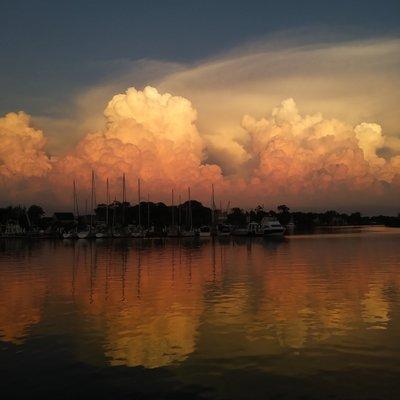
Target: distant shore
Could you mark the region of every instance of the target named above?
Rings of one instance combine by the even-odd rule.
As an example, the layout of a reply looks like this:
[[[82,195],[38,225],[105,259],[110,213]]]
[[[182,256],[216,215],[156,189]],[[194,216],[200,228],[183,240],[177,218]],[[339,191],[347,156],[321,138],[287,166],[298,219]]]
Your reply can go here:
[[[72,212],[57,212],[50,216],[46,215],[45,210],[39,205],[33,205],[29,207],[11,206],[0,208],[0,237],[55,238],[60,237],[69,238],[67,233],[71,232],[88,231],[105,232],[99,237],[107,237],[107,232],[118,232],[118,237],[129,236],[138,237],[161,237],[171,235],[171,231],[181,232],[174,236],[186,235],[191,236],[200,235],[200,231],[209,232],[206,236],[212,236],[221,233],[224,229],[226,234],[245,227],[249,224],[260,224],[265,217],[274,219],[285,228],[287,233],[294,231],[310,230],[320,227],[342,227],[376,225],[382,225],[390,227],[400,227],[400,215],[396,217],[381,215],[371,217],[363,215],[359,212],[348,214],[330,210],[319,213],[295,211],[293,213],[287,205],[280,205],[274,210],[266,210],[260,205],[248,211],[237,207],[225,208],[207,207],[195,200],[191,200],[175,205],[167,205],[163,203],[143,202],[133,205],[128,202],[115,201],[109,204],[99,204],[91,211],[86,209],[83,213],[76,209]]]

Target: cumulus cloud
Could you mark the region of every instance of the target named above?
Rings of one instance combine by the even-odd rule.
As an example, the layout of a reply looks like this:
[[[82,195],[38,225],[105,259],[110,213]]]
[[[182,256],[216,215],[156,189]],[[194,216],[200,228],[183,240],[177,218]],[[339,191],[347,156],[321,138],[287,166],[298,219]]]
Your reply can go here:
[[[286,193],[287,195],[312,193],[316,195],[322,192],[334,194],[338,191],[351,192],[366,190],[378,190],[383,176],[390,181],[395,176],[396,170],[384,159],[377,156],[376,151],[384,142],[380,125],[363,123],[354,128],[335,119],[327,120],[320,114],[300,116],[293,98],[282,101],[280,106],[273,109],[270,117],[257,120],[250,116],[244,116],[242,126],[250,137],[249,150],[251,156],[257,160],[253,175],[253,182],[265,187],[271,194]]]
[[[88,185],[88,171],[94,169],[98,179],[104,183],[108,177],[114,183],[124,172],[129,178],[128,183],[133,191],[136,187],[136,178],[141,178],[146,189],[164,199],[172,188],[184,192],[188,186],[195,187],[199,192],[209,187],[210,182],[222,182],[221,170],[218,166],[204,163],[204,141],[195,126],[196,112],[191,103],[186,99],[168,94],[160,94],[155,88],[147,87],[142,91],[130,87],[125,93],[114,96],[105,109],[106,127],[101,131],[89,134],[81,140],[75,150],[65,157],[61,158],[55,167],[55,180],[60,174],[70,180],[77,176]],[[118,187],[114,185],[114,192],[119,193]]]
[[[0,176],[15,179],[22,177],[37,177],[45,175],[51,168],[50,160],[45,153],[44,149],[46,140],[41,131],[33,128],[30,124],[30,116],[21,111],[17,113],[9,113],[0,119]]]
[[[83,137],[74,149],[56,159],[49,160],[44,150],[46,140],[42,133],[29,126],[29,118],[25,113],[9,114],[0,121],[2,139],[0,152],[1,168],[0,172],[11,189],[16,176],[26,180],[25,193],[34,191],[39,196],[44,193],[59,204],[70,202],[67,195],[73,179],[77,179],[81,197],[88,196],[91,169],[96,172],[98,192],[104,192],[105,179],[110,178],[113,196],[120,198],[120,178],[125,172],[131,197],[136,191],[136,178],[141,178],[146,191],[150,192],[153,199],[168,201],[171,188],[175,188],[176,192],[185,193],[188,186],[192,187],[194,197],[208,203],[211,183],[216,186],[219,196],[243,207],[267,202],[272,205],[282,201],[298,206],[325,204],[331,206],[344,204],[394,206],[400,187],[400,155],[381,157],[380,149],[391,146],[380,125],[372,122],[363,122],[353,125],[334,118],[325,118],[322,113],[302,114],[293,98],[286,98],[262,118],[245,113],[239,126],[241,137],[227,137],[214,135],[211,139],[200,133],[197,124],[197,113],[189,99],[162,92],[149,86],[140,91],[132,87],[111,99],[104,112],[105,120],[104,127]],[[221,163],[240,166],[228,174],[222,172]],[[218,154],[214,154],[219,147],[224,155],[220,163]]]
[[[226,173],[232,174],[240,168],[240,163],[234,164],[232,142],[244,144],[247,138],[239,124],[244,114],[250,114],[259,119],[284,99],[293,97],[302,111],[308,115],[319,111],[327,118],[335,118],[354,126],[364,121],[377,123],[381,126],[386,138],[392,138],[397,144],[396,154],[400,154],[399,123],[398,105],[400,101],[400,94],[397,88],[400,84],[400,42],[398,38],[384,37],[373,40],[342,40],[333,33],[313,32],[311,36],[303,32],[286,32],[243,45],[224,53],[192,63],[174,63],[156,60],[121,60],[99,65],[99,69],[107,71],[99,84],[89,88],[85,88],[67,103],[63,102],[57,110],[57,116],[34,116],[35,123],[45,131],[49,138],[49,149],[60,154],[67,148],[71,149],[87,133],[101,130],[104,122],[103,111],[104,105],[116,93],[120,93],[133,84],[137,87],[154,86],[162,93],[169,92],[189,99],[198,112],[197,126],[205,141],[209,161],[218,163]],[[240,149],[236,148],[234,154],[238,157]],[[389,148],[394,149],[394,142]]]
[[[198,126],[201,131],[207,133],[206,141],[214,162],[218,163],[227,172],[240,171],[241,163],[234,165],[230,156],[232,151],[231,140],[245,144],[247,137],[246,133],[240,128],[239,123],[244,114],[252,115],[259,119],[286,98],[294,98],[304,113],[313,114],[319,110],[327,119],[335,118],[354,126],[363,121],[374,121],[382,127],[387,137],[394,137],[393,141],[398,140],[399,134],[398,126],[400,122],[397,110],[400,99],[400,94],[396,89],[400,84],[400,42],[398,38],[384,38],[380,39],[342,42],[338,41],[315,42],[296,34],[283,37],[271,37],[255,43],[239,47],[217,57],[183,67],[159,79],[158,88],[190,98],[199,112]],[[223,137],[227,144],[223,146]]]
[[[282,102],[280,106],[274,108],[270,116],[258,120],[248,115],[243,118],[242,125],[249,136],[249,152],[255,160],[252,175],[251,190],[261,196],[262,192],[267,197],[301,205],[307,204],[336,207],[346,206],[373,208],[380,204],[395,208],[400,188],[398,184],[400,171],[398,167],[397,156],[387,159],[379,157],[378,150],[385,145],[385,138],[379,125],[372,123],[361,123],[355,127],[335,119],[325,119],[319,114],[301,116],[292,98]]]

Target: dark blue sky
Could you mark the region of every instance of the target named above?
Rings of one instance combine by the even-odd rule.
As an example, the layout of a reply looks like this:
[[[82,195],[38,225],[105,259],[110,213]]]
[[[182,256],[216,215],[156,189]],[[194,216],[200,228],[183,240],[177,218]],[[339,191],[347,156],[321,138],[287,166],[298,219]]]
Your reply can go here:
[[[190,62],[216,54],[244,42],[281,31],[303,29],[330,32],[353,38],[399,35],[400,27],[400,0],[374,1],[315,0],[309,1],[167,1],[63,1],[47,0],[13,1],[0,0],[0,48],[1,52],[0,75],[0,114],[22,108],[30,113],[51,113],[51,104],[61,104],[76,92],[101,80],[104,75],[103,65],[114,60],[133,60],[149,58],[183,62]]]

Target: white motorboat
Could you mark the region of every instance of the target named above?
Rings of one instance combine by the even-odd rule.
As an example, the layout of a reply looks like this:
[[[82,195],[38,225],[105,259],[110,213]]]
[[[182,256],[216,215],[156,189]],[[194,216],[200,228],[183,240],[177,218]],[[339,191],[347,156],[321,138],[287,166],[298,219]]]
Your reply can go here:
[[[280,223],[277,218],[273,217],[264,217],[261,222],[259,230],[260,230],[260,234],[263,236],[283,236],[285,229]]]
[[[238,228],[233,231],[231,235],[238,236],[281,236],[285,233],[285,229],[275,217],[264,217],[259,225],[257,222],[251,222],[244,228]]]

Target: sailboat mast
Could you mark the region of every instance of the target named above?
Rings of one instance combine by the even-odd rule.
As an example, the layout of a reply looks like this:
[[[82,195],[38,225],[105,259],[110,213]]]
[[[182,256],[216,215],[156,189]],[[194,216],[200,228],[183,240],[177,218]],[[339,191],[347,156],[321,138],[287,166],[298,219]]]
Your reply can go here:
[[[93,223],[93,219],[94,201],[94,172],[92,169],[91,184],[91,195],[90,212],[90,230],[92,229]]]
[[[79,209],[78,196],[77,191],[76,182],[74,179],[74,199],[75,205],[74,209],[76,209],[77,218],[79,218]]]
[[[115,195],[115,199],[113,203],[113,218],[112,225],[113,231],[114,231],[116,220],[116,197]]]
[[[211,200],[212,214],[212,225],[214,228],[215,224],[215,199],[214,186],[212,183],[212,196]]]
[[[73,210],[74,218],[76,213],[76,208],[75,193],[75,180],[73,180]]]
[[[190,232],[192,229],[193,222],[192,219],[192,215],[191,204],[191,200],[190,187],[188,187],[188,199],[189,215],[189,224]]]
[[[109,188],[109,180],[107,177],[106,184],[106,221],[107,227],[109,224],[109,205],[110,201]]]
[[[126,225],[125,224],[125,210],[126,194],[125,177],[125,173],[123,173],[122,186],[122,226]]]
[[[123,195],[122,198],[123,196],[122,200],[124,204],[126,201],[126,188],[125,173],[123,173]]]
[[[97,204],[96,191],[96,184],[95,175],[94,173],[93,180],[93,208],[94,210]]]
[[[147,201],[147,226],[149,230],[150,228],[150,199],[149,194],[148,192]]]
[[[139,213],[138,217],[139,227],[141,227],[141,199],[140,182],[140,178],[138,178],[138,213]]]
[[[172,209],[172,226],[174,226],[174,189],[172,189],[171,197]]]
[[[179,198],[178,213],[178,222],[180,228],[182,224],[181,217],[181,194],[179,194]]]

